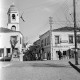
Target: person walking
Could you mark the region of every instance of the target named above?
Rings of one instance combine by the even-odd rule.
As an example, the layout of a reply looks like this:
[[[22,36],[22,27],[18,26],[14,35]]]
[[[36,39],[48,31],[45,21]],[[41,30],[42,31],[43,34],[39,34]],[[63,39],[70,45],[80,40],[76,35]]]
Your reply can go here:
[[[62,56],[61,51],[58,52],[59,58],[60,61]]]

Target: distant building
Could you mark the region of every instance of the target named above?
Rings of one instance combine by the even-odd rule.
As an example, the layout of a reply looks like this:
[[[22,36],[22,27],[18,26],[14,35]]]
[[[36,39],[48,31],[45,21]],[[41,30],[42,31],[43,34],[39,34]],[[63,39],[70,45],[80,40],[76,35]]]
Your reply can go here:
[[[41,45],[42,49],[41,52],[42,50],[42,56],[44,60],[45,58],[49,60],[58,60],[59,58],[59,53],[61,53],[63,57],[64,56],[66,55],[68,57],[74,57],[74,53],[73,55],[74,49],[74,28],[72,27],[64,27],[60,28],[52,30],[52,45],[54,46],[50,47],[50,31],[48,31],[40,36]],[[78,50],[80,47],[80,28],[77,28],[77,42]],[[79,56],[80,58],[80,53],[78,54]],[[52,49],[52,54],[51,51],[51,47]],[[79,50],[77,51],[79,52]]]
[[[35,53],[37,60],[41,60],[41,56],[40,52],[41,48],[41,46],[40,42],[41,44],[40,39],[36,40],[33,44],[34,47],[36,47],[36,55]]]
[[[22,46],[23,36],[19,29],[19,14],[15,6],[16,5],[11,5],[9,9],[8,10],[8,14],[7,12],[8,16],[8,24],[7,28],[1,27],[0,30],[0,57],[6,57],[4,56],[10,57],[11,53],[12,55],[12,51],[11,42],[9,42],[13,39],[17,40],[18,41],[15,47],[17,51],[18,49],[19,51],[21,56],[22,51]],[[18,60],[23,61],[23,57],[20,56],[20,59]]]
[[[29,43],[26,45],[26,50],[29,50],[29,47],[33,45]]]
[[[40,45],[40,39],[38,40],[37,40],[32,44],[36,45]]]

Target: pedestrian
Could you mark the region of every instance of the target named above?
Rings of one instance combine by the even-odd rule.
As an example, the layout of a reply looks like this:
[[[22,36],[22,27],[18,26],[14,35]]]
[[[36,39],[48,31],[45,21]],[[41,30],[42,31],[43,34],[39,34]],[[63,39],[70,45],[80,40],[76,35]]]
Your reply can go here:
[[[62,55],[60,50],[59,52],[58,50],[59,60],[61,60]]]

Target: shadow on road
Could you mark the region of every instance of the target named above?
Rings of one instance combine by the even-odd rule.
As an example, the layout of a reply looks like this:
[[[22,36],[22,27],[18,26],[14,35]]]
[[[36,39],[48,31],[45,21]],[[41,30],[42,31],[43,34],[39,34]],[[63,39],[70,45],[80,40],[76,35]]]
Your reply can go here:
[[[70,66],[69,65],[59,64],[39,64],[37,63],[36,65],[36,63],[31,66],[36,67],[54,67],[58,68],[63,67],[61,68],[66,67],[70,68]]]
[[[80,69],[69,61],[69,64],[76,70],[80,73]]]

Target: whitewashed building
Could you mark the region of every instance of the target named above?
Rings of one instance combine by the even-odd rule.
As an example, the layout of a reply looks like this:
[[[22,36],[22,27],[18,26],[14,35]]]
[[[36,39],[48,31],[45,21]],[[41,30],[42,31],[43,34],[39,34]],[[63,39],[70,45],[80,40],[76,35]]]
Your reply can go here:
[[[60,51],[62,54],[63,56],[65,52],[66,56],[70,57],[68,56],[74,56],[74,52],[73,54],[74,50],[73,51],[74,47],[74,28],[72,27],[63,27],[61,28],[60,28],[52,30],[52,46],[51,48],[50,45],[50,31],[48,31],[45,33],[41,35],[40,36],[41,45],[42,49],[42,55],[44,60],[45,58],[51,60],[58,60],[59,58],[58,52]],[[77,28],[77,47],[80,48],[80,28]],[[79,58],[80,56],[80,52],[79,54],[78,52]],[[51,49],[52,47],[52,52],[51,54]],[[77,51],[79,52],[79,50]]]
[[[14,4],[13,5],[12,4],[8,10],[8,14],[7,12],[8,17],[8,21],[7,28],[1,27],[0,30],[0,57],[6,57],[4,56],[11,57],[9,56],[13,53],[12,52],[11,42],[10,42],[12,38],[16,39],[18,41],[15,47],[17,51],[18,49],[20,53],[20,57],[19,60],[22,61],[23,61],[23,56],[21,56],[22,54],[22,46],[23,36],[19,29],[19,13],[16,8]],[[15,59],[16,59],[16,58],[15,57]]]

